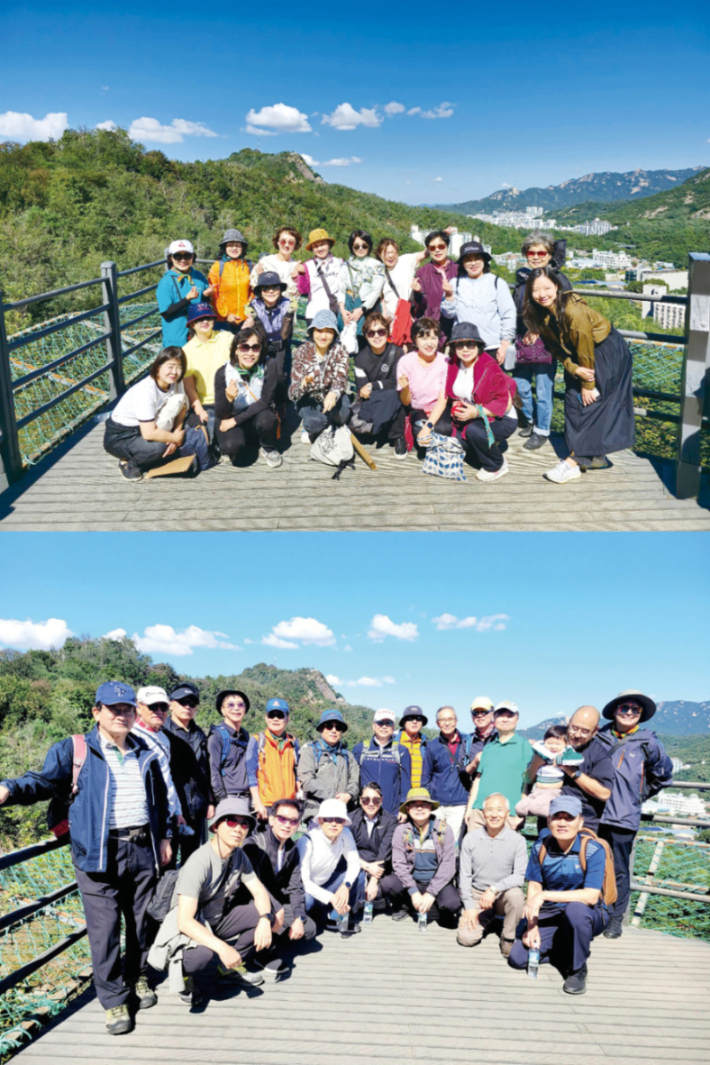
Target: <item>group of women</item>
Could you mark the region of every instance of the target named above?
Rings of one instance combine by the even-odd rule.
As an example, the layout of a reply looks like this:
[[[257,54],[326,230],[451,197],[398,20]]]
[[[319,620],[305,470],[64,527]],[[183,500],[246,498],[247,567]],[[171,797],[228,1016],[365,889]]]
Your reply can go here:
[[[195,473],[225,457],[235,463],[244,449],[253,446],[271,469],[283,465],[278,444],[290,398],[301,418],[301,441],[312,444],[326,428],[347,425],[361,439],[392,445],[395,457],[403,459],[414,449],[420,456],[442,439],[456,439],[480,481],[496,481],[508,473],[504,441],[517,429],[531,451],[543,446],[550,434],[556,364],[563,363],[565,380],[565,434],[569,454],[544,475],[557,484],[578,478],[583,470],[608,466],[607,453],[631,446],[634,438],[631,350],[611,323],[575,294],[561,269],[559,247],[548,233],[534,232],[522,244],[528,266],[518,271],[514,289],[490,270],[491,255],[477,240],[464,244],[456,261],[449,258],[450,230],[428,233],[423,251],[402,255],[395,240],[385,237],[373,252],[373,237],[361,229],[349,234],[347,260],[333,255],[335,241],[323,227],[310,232],[305,262],[294,258],[303,241],[297,229],[282,225],[273,236],[274,252],[253,263],[247,258],[248,243],[239,229],[227,229],[207,277],[196,268],[194,247],[188,240],[172,241],[157,295],[165,345],[147,376],[122,396],[106,423],[105,446],[127,479],[140,480],[147,469],[190,455]],[[292,351],[293,328],[299,300],[306,299],[307,340]]]

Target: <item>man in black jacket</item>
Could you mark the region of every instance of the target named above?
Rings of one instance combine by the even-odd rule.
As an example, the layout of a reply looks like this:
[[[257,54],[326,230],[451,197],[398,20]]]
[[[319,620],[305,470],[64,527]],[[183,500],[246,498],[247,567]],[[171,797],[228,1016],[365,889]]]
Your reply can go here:
[[[274,900],[280,904],[273,927],[274,936],[282,939],[287,935],[289,941],[310,940],[316,936],[316,924],[306,913],[305,894],[301,873],[298,849],[292,838],[301,822],[302,808],[297,799],[278,799],[271,807],[267,826],[258,826],[246,842],[243,848],[260,880]],[[279,958],[271,958],[263,967],[263,974],[276,978],[286,972],[285,967]]]
[[[210,768],[206,734],[194,721],[199,705],[199,689],[191,682],[184,682],[171,692],[169,698],[170,714],[163,727],[170,741],[170,768],[187,826],[193,830],[193,835],[177,835],[174,840],[173,865],[177,863],[177,852],[179,843],[181,864],[202,845],[205,820],[214,816],[214,802],[210,780]]]
[[[382,442],[386,440],[394,444],[395,458],[402,459],[408,457],[404,436],[405,409],[402,405],[397,387],[397,364],[402,354],[402,349],[388,341],[389,324],[386,318],[378,312],[373,312],[366,317],[362,332],[366,342],[353,359],[357,399],[352,408],[350,428],[360,435],[370,435]]]
[[[361,865],[361,877],[364,882],[364,891],[359,891],[359,897],[364,894],[365,901],[373,902],[375,910],[384,910],[388,900],[392,909],[393,919],[398,920],[408,916],[405,904],[407,893],[399,878],[392,872],[392,838],[398,823],[397,817],[383,809],[383,792],[377,783],[371,782],[364,786],[359,799],[360,806],[352,815],[351,831],[355,840]]]

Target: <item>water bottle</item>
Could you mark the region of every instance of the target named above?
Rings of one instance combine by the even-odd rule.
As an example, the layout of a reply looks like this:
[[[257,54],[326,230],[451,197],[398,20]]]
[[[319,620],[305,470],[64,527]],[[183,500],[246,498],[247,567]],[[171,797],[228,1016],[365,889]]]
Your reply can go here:
[[[373,921],[373,901],[367,901],[364,907],[362,924],[371,924]]]
[[[540,955],[539,949],[535,948],[531,948],[528,953],[527,973],[529,978],[537,979],[538,975]]]
[[[418,922],[418,928],[419,932],[424,932],[427,930],[428,922],[428,912],[419,913]]]
[[[338,929],[341,935],[347,934],[348,930],[349,916],[347,911],[341,915],[339,915],[337,919]]]

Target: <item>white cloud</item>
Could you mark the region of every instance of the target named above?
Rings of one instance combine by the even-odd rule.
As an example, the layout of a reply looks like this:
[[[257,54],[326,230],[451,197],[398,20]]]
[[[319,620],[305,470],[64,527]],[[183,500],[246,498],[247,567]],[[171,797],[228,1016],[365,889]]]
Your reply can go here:
[[[353,650],[352,646],[348,644],[342,648],[343,651],[348,652],[352,652]]]
[[[501,630],[506,629],[506,623],[509,619],[508,615],[500,614],[478,618],[471,616],[460,619],[451,613],[444,613],[438,617],[432,618],[432,623],[436,625],[437,630],[443,631],[472,628],[479,632],[486,631],[490,629]]]
[[[443,182],[443,178],[439,176],[433,179],[432,180],[433,183],[439,183]]]
[[[453,105],[448,102],[444,102],[436,108],[421,112],[421,117],[427,119],[441,119],[451,117],[453,114]]]
[[[316,619],[297,616],[287,621],[282,621],[273,627],[272,632],[261,640],[263,644],[284,649],[295,649],[300,645],[332,646],[337,642],[333,631]]]
[[[387,684],[394,684],[395,680],[392,676],[374,677],[363,676],[356,680],[343,680],[333,675],[329,675],[325,678],[331,685],[335,685],[341,688],[346,687],[367,687],[380,688]]]
[[[161,143],[165,144],[182,143],[185,136],[218,137],[216,133],[200,122],[195,123],[182,119],[174,119],[170,125],[163,125],[157,119],[146,116],[133,120],[127,132],[132,139],[148,143]]]
[[[318,161],[313,158],[313,157],[306,153],[300,153],[302,158],[306,163],[310,167],[315,167],[320,165]]]
[[[134,632],[132,637],[133,643],[140,652],[149,653],[169,654],[175,656],[191,655],[194,648],[241,650],[237,645],[227,642],[226,634],[218,631],[204,630],[194,625],[189,626],[183,630],[177,632],[171,625],[158,624],[145,627],[143,637]]]
[[[95,128],[98,130],[114,131],[118,128],[117,124],[112,120],[108,120],[97,124]]]
[[[278,131],[268,130],[255,127],[249,124],[241,131],[256,136],[276,136]]]
[[[512,184],[506,182],[502,182],[501,184],[501,188],[504,189],[510,189],[514,187]]]
[[[335,158],[329,161],[319,164],[324,167],[328,166],[335,167],[345,167],[362,162],[361,158],[353,156],[346,158]]]
[[[330,674],[325,676],[325,678],[329,685],[334,686],[340,686],[342,682],[337,676]]]
[[[0,644],[20,651],[33,650],[46,650],[62,647],[68,638],[74,635],[63,619],[50,618],[42,622],[22,621],[15,619],[0,619]]]
[[[397,102],[393,101],[384,106],[384,110],[387,115],[391,116],[397,114],[403,113],[406,109],[404,105]]]
[[[373,128],[379,127],[382,122],[382,118],[375,109],[369,109],[363,108],[359,111],[355,110],[350,103],[344,102],[336,107],[332,114],[323,116],[322,123],[327,124],[338,130],[351,130],[356,128],[360,125]]]
[[[259,112],[252,108],[246,115],[246,121],[248,125],[248,132],[256,132],[265,133],[264,127],[276,133],[288,133],[311,132],[312,128],[305,113],[300,112],[297,108],[282,103],[278,103],[271,106],[263,106]]]
[[[479,620],[476,626],[476,631],[485,631],[491,628],[498,631],[505,630],[509,616],[505,614],[495,614],[493,615],[484,617]]]
[[[372,619],[368,633],[368,638],[381,643],[387,635],[401,640],[412,641],[418,638],[419,634],[416,623],[406,623],[396,624],[386,615],[377,614]]]
[[[422,109],[419,107],[410,108],[407,112],[408,115],[413,115],[420,114]]]
[[[105,85],[107,86],[102,86],[100,91],[103,93],[109,91],[109,86]]]
[[[43,119],[34,119],[30,114],[8,111],[0,115],[0,136],[22,141],[33,140],[45,141],[52,139],[58,139],[68,127],[67,113],[47,113]]]
[[[123,639],[127,636],[126,630],[122,628],[116,628],[118,629],[112,630],[104,635],[103,638],[108,640],[119,641]]]

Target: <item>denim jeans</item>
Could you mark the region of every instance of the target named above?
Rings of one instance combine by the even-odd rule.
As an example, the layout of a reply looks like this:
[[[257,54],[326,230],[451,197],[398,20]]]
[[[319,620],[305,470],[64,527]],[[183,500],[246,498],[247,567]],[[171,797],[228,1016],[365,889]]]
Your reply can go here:
[[[535,425],[535,431],[542,435],[549,435],[552,417],[554,385],[556,365],[554,360],[552,364],[535,364],[519,365],[514,368],[513,375],[522,403],[522,412],[529,423]],[[533,423],[533,406],[532,383],[535,379],[536,403],[535,419]]]
[[[306,909],[309,914],[313,910],[315,918],[322,921],[331,914],[332,906],[321,902],[306,891]],[[345,863],[341,860],[330,878],[321,886],[324,890],[335,893],[344,881],[347,874]],[[359,895],[362,889],[360,876],[358,876],[349,891],[349,904],[351,909],[355,909]]]

